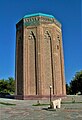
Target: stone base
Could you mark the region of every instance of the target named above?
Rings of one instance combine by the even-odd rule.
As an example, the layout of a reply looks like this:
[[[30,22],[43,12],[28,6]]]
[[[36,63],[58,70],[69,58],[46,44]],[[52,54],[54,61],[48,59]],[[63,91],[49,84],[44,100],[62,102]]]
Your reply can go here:
[[[29,95],[25,96],[21,95],[15,95],[15,99],[22,100],[38,100],[45,99],[49,99],[51,97],[48,95]],[[52,98],[53,100],[59,98],[65,98],[67,96],[65,95],[52,95]]]

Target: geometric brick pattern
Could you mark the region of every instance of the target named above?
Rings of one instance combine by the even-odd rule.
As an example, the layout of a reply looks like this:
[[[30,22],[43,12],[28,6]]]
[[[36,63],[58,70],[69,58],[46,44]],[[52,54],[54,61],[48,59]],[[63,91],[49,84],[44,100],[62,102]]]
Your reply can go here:
[[[52,95],[55,96],[61,96],[66,95],[65,81],[64,70],[64,59],[63,55],[62,38],[61,24],[52,16],[47,15],[38,13],[39,14],[28,15],[21,19],[16,25],[16,71],[15,69],[16,77],[16,95],[21,99],[35,98],[40,98],[49,96],[49,86],[52,85]]]

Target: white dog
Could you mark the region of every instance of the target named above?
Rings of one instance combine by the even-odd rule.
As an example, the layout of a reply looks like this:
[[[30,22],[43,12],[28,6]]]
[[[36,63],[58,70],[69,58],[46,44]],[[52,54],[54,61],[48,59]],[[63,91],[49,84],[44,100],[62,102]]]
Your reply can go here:
[[[51,105],[53,109],[60,108],[61,108],[61,98],[57,99],[53,101],[52,100],[52,105]]]

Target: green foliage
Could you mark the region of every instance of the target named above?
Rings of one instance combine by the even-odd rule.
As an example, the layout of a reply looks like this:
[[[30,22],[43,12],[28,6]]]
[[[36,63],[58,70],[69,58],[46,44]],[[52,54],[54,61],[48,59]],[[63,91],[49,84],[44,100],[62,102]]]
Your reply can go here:
[[[9,77],[8,80],[3,80],[5,79],[0,80],[0,92],[13,94],[15,91],[15,80],[11,77]]]
[[[71,90],[69,85],[67,83],[66,85],[66,94],[69,95]]]
[[[77,72],[74,77],[72,81],[70,82],[71,94],[75,94],[79,92],[81,92],[82,95],[82,71],[78,72]]]
[[[73,80],[71,80],[69,87],[67,83],[66,85],[67,94],[75,94],[76,96],[76,94],[81,92],[82,95],[82,69],[80,72],[76,72],[75,77],[74,75]]]
[[[61,104],[82,104],[82,102],[70,101],[63,102],[65,101],[61,102]]]
[[[49,104],[34,104],[31,106],[47,106],[51,104]]]
[[[15,104],[7,103],[1,102],[0,103],[0,104],[7,105],[17,105]]]

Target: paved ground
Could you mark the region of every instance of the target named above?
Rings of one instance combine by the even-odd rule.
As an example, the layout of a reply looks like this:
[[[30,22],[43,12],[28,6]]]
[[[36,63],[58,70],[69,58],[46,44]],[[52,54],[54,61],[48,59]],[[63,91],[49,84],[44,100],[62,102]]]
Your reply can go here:
[[[48,106],[32,106],[32,105],[37,103],[37,100],[20,100],[4,99],[0,98],[0,102],[7,103],[16,104],[14,105],[6,105],[0,104],[0,120],[82,120],[82,103],[74,103],[68,104],[68,102],[70,102],[74,100],[76,101],[74,102],[82,102],[82,96],[68,96],[67,98],[62,100],[64,104],[62,104],[61,109],[57,109],[56,111],[49,111],[47,110]],[[40,103],[49,103],[49,100],[41,100]]]

